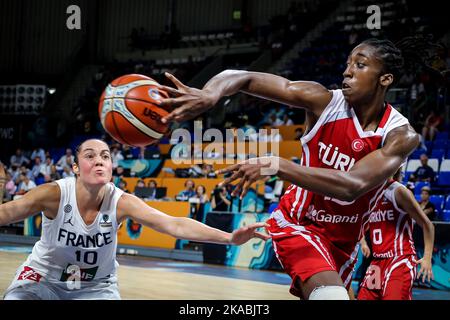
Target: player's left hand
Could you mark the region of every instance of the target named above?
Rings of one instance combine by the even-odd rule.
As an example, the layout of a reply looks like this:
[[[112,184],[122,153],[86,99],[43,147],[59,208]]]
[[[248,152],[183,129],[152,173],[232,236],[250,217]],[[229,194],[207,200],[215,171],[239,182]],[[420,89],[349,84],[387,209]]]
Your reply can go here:
[[[177,89],[168,86],[158,85],[158,88],[167,92],[172,97],[160,100],[160,106],[166,107],[175,108],[172,112],[161,119],[163,123],[173,122],[171,121],[181,122],[192,119],[205,112],[215,106],[220,97],[214,92],[204,89],[203,90],[187,86],[170,73],[165,73],[166,77],[173,82]]]
[[[422,282],[425,282],[426,279],[429,283],[430,282],[432,278],[434,281],[434,276],[432,270],[432,264],[430,260],[422,258],[422,259],[419,260],[418,263],[420,266],[420,270],[417,275],[417,279],[419,279],[422,274]]]
[[[366,244],[362,244],[361,246],[361,250],[363,255],[365,258],[369,258],[371,254],[371,252],[369,246]]]
[[[259,238],[265,241],[271,238],[270,237],[270,236],[264,233],[260,232],[257,231],[258,228],[266,227],[270,226],[267,223],[263,222],[257,222],[259,223],[254,223],[244,227],[242,227],[233,231],[230,242],[234,245],[241,245],[253,238]]]
[[[219,184],[221,185],[225,185],[240,178],[241,179],[236,186],[231,195],[235,196],[239,194],[241,199],[246,195],[251,184],[259,180],[267,181],[272,175],[277,173],[280,164],[281,158],[277,157],[261,157],[247,160],[220,170],[216,171],[217,175],[221,174],[232,173],[232,175]]]

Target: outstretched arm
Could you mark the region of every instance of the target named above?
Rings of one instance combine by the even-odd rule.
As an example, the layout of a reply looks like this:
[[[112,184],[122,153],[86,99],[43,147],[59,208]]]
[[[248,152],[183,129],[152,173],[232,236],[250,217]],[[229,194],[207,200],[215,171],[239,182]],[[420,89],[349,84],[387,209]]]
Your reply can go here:
[[[305,108],[319,116],[330,101],[332,97],[332,93],[319,83],[308,81],[290,81],[282,77],[266,73],[242,71],[238,70],[226,70],[211,78],[201,90],[189,87],[182,83],[171,74],[166,73],[166,76],[176,85],[177,89],[165,86],[160,86],[160,88],[166,91],[175,98],[164,99],[160,102],[162,106],[178,107],[162,120],[163,122],[176,121],[180,122],[192,119],[216,105],[220,98],[242,92],[252,95],[295,107]]]
[[[319,168],[301,166],[291,161],[276,157],[270,157],[270,162],[264,161],[255,164],[254,158],[218,171],[219,174],[233,172],[232,176],[226,179],[223,183],[229,183],[234,180],[241,179],[236,188],[235,194],[242,189],[241,197],[245,195],[250,185],[256,181],[268,177],[261,174],[261,168],[275,168],[278,161],[278,170],[275,174],[282,179],[315,193],[345,201],[352,201],[383,183],[396,172],[403,162],[413,151],[419,143],[419,136],[410,125],[405,125],[391,131],[386,138],[384,146],[370,153],[359,161],[347,172],[333,169]]]
[[[422,266],[417,276],[418,279],[422,274],[423,276],[422,281],[433,279],[432,266],[431,262],[434,242],[434,226],[432,223],[420,207],[420,206],[415,199],[411,191],[410,191],[405,188],[397,188],[395,195],[395,199],[399,207],[410,215],[423,230],[424,242],[424,256],[418,263]]]
[[[60,196],[60,188],[54,183],[50,183],[41,185],[31,190],[19,199],[0,205],[0,226],[21,221],[39,212],[44,211],[47,217],[52,218],[56,216],[58,208]]]
[[[166,214],[149,206],[136,196],[125,193],[118,202],[118,222],[126,218],[130,218],[146,226],[154,229],[159,232],[167,234],[179,239],[184,239],[194,241],[215,243],[222,244],[231,244],[240,245],[255,237],[265,240],[270,238],[268,235],[255,231],[259,228],[269,226],[263,222],[253,224],[236,230],[231,233],[225,232],[215,228],[210,227],[193,219],[181,217],[174,217]]]

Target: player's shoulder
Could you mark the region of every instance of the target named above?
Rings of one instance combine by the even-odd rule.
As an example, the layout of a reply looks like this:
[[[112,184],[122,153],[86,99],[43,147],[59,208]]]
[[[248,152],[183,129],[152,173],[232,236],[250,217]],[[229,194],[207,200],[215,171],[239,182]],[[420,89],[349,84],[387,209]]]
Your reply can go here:
[[[37,211],[44,211],[47,217],[53,218],[56,217],[61,198],[61,191],[57,183],[53,182],[49,182],[38,186],[34,188],[29,191],[21,198],[17,201],[23,201],[28,203],[32,205]]]
[[[345,118],[351,118],[352,116],[350,109],[351,109],[346,101],[341,89],[327,90],[330,94],[330,100],[323,109],[320,115],[320,117],[324,123],[338,119]]]
[[[45,196],[48,198],[57,198],[59,199],[61,192],[59,185],[55,182],[50,182],[38,186],[34,189],[37,193],[38,191],[40,195]]]
[[[399,202],[399,199],[408,198],[414,197],[411,191],[405,186],[399,182],[394,180],[392,180],[387,184],[386,189],[384,193],[384,197],[390,201],[390,202],[395,203]]]
[[[386,132],[383,141],[383,145],[391,144],[395,144],[397,146],[401,148],[407,148],[413,150],[417,147],[420,141],[420,136],[408,122],[394,127],[390,130]]]
[[[142,204],[143,200],[132,194],[125,192],[123,192],[118,200],[117,205],[117,221],[121,222],[124,218],[128,217],[134,212],[140,208],[139,205]]]
[[[343,94],[342,89],[331,89],[333,90],[328,90],[331,94],[331,99],[327,106],[326,105],[325,111],[330,111],[347,110],[348,108],[348,103],[347,103]]]
[[[117,208],[120,209],[126,209],[133,205],[137,201],[143,201],[135,195],[125,192],[122,191],[117,204]]]

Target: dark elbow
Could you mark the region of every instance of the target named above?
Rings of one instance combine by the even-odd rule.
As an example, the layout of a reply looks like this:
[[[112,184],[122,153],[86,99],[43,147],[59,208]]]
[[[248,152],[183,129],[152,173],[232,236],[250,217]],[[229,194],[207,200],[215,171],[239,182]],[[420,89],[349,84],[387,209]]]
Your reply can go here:
[[[354,192],[346,191],[346,192],[336,198],[339,200],[347,202],[351,202],[355,200],[357,197],[357,196]]]
[[[341,195],[337,198],[342,201],[351,202],[355,200],[364,194],[364,185],[361,183],[356,182],[352,182],[345,186],[345,187]]]

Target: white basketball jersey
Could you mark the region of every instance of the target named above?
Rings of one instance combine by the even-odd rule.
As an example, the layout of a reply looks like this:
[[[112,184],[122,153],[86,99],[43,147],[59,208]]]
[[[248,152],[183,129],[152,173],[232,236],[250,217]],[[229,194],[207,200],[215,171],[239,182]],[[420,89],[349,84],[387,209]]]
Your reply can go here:
[[[25,264],[31,267],[49,281],[55,282],[73,280],[73,276],[77,271],[81,281],[92,282],[96,283],[105,279],[109,279],[114,281],[118,264],[116,260],[117,234],[118,225],[116,215],[117,203],[123,192],[111,183],[107,184],[104,198],[99,212],[94,222],[90,225],[85,224],[78,210],[76,199],[76,179],[72,177],[56,181],[61,190],[60,204],[56,218],[52,220],[42,214],[42,237],[35,245]]]

